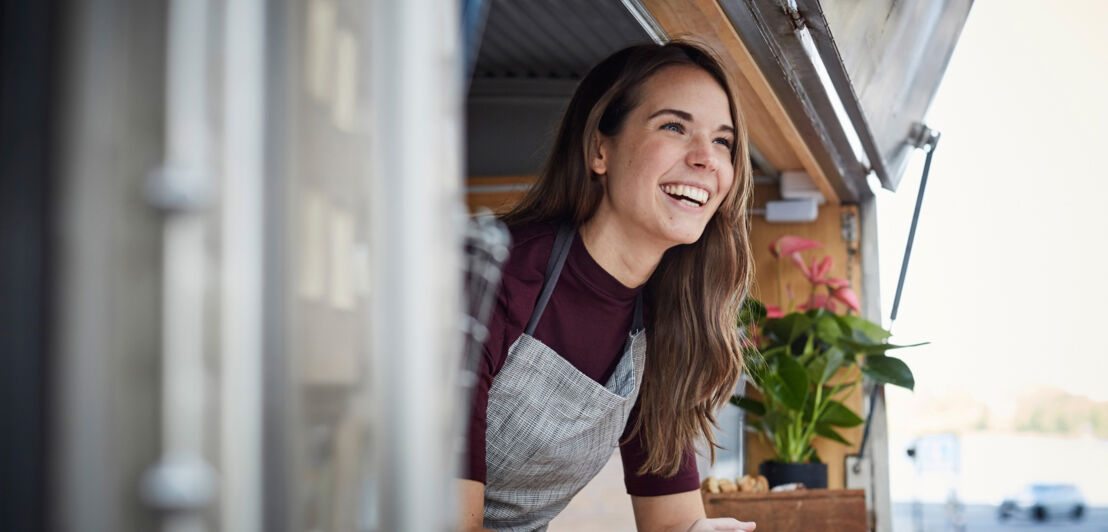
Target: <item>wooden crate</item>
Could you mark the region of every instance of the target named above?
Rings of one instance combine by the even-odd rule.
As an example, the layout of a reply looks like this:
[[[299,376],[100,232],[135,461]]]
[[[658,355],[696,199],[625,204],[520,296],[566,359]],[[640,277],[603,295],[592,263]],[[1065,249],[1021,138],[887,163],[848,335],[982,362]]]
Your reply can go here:
[[[832,531],[837,532],[867,532],[867,526],[864,490],[815,489],[784,492],[703,494],[704,502],[708,517],[731,517],[744,521],[756,521],[758,532]]]

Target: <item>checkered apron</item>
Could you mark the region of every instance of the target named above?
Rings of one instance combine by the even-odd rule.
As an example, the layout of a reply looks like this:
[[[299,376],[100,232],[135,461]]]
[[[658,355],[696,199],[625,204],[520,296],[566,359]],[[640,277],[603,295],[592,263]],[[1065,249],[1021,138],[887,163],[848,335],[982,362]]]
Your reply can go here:
[[[642,294],[636,299],[633,324],[616,369],[603,386],[577,369],[567,360],[532,336],[557,281],[576,232],[573,227],[563,227],[558,233],[547,269],[543,288],[524,333],[509,348],[504,366],[496,376],[489,392],[486,441],[487,480],[485,490],[484,527],[500,531],[546,530],[547,525],[604,466],[617,446],[637,396],[642,379],[646,345],[642,324]]]

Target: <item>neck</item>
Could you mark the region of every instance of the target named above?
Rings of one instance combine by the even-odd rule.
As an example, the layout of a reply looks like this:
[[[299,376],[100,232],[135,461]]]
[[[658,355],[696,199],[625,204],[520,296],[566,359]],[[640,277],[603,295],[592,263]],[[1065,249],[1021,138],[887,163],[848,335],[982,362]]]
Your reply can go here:
[[[605,270],[626,287],[635,288],[645,284],[660,262],[662,256],[669,246],[643,237],[641,232],[633,232],[604,216],[601,208],[593,217],[582,225],[579,230],[584,244],[591,257]]]

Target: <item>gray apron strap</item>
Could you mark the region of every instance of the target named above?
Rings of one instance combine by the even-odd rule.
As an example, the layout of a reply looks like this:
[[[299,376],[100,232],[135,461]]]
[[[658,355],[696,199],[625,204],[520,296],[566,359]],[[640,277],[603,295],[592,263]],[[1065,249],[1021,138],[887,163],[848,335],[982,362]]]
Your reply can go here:
[[[529,336],[533,335],[544,310],[550,299],[573,242],[577,230],[572,225],[564,224],[560,228],[555,239],[546,271],[543,286],[530,318],[524,332]]]
[[[576,230],[572,225],[566,224],[561,226],[556,236],[545,274],[544,283],[538,299],[525,329],[525,334],[532,336],[550,299],[573,242]],[[644,328],[643,317],[643,294],[641,290],[636,296],[631,334],[636,334]]]
[[[631,331],[632,335],[636,334],[644,328],[643,317],[643,291],[640,291],[636,297],[634,309],[633,320]]]

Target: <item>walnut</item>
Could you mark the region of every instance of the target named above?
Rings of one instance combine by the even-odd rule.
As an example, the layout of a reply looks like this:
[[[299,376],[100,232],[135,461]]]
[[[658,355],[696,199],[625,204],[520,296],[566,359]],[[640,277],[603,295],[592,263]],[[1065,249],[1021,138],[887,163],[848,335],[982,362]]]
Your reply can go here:
[[[720,487],[719,480],[714,477],[710,476],[705,478],[701,485],[702,491],[709,493],[720,493]]]
[[[739,491],[744,492],[765,492],[769,490],[767,479],[761,475],[744,475],[742,478],[737,480]]]

